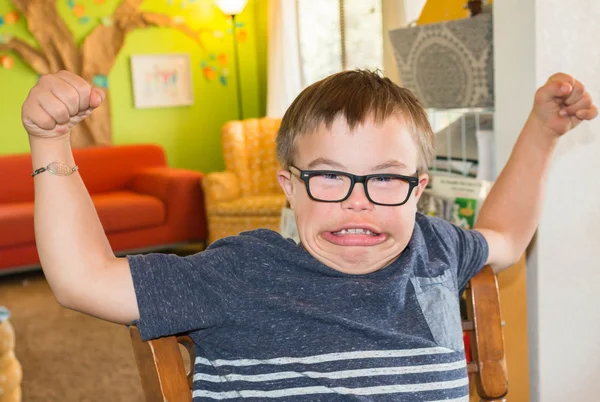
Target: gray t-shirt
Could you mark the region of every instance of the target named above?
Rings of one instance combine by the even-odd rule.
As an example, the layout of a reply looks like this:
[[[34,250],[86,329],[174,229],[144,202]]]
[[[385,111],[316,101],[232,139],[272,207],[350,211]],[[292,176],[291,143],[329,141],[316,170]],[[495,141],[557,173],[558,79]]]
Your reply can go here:
[[[327,267],[299,246],[270,230],[260,229],[217,241],[203,252],[187,257],[162,254],[129,257],[140,314],[138,325],[144,340],[188,331],[197,345],[193,394],[194,401],[253,399],[289,401],[468,401],[468,382],[459,309],[459,290],[484,266],[488,253],[487,243],[480,233],[460,229],[442,220],[417,214],[414,231],[406,250],[389,266],[367,275],[348,275]]]

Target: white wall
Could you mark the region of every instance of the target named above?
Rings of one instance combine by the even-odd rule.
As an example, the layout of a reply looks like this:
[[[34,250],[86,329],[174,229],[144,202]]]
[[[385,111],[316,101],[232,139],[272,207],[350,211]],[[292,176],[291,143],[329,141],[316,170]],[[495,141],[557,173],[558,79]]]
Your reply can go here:
[[[382,12],[383,50],[383,69],[387,77],[396,83],[400,83],[399,75],[396,61],[394,57],[393,51],[388,32],[393,29],[407,26],[410,23],[417,20],[427,0],[382,0]]]
[[[597,378],[600,368],[600,226],[600,118],[590,123],[585,123],[562,139],[553,161],[536,242],[530,251],[528,263],[528,311],[530,335],[531,396],[533,401],[596,401],[600,392],[600,382]],[[600,3],[595,0],[566,1],[562,0],[504,0],[494,2],[496,89],[496,160],[501,167],[506,159],[531,106],[533,91],[555,72],[562,71],[571,74],[584,83],[592,96],[600,103]]]

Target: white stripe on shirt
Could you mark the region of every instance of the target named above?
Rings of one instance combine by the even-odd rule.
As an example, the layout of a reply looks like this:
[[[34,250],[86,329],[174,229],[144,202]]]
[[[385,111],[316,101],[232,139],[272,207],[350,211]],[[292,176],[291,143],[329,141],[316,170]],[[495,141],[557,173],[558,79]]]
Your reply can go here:
[[[223,366],[249,366],[266,364],[275,365],[281,365],[298,363],[303,364],[312,364],[335,361],[357,359],[380,358],[390,358],[452,353],[456,353],[456,351],[447,348],[439,347],[432,347],[430,348],[423,348],[396,350],[385,350],[361,351],[334,353],[323,354],[303,357],[282,357],[260,360],[262,359],[242,359],[232,360],[218,359],[211,362],[207,359],[202,357],[196,357],[195,364],[218,367]]]
[[[374,368],[325,372],[316,372],[312,371],[300,372],[286,371],[266,374],[246,375],[232,374],[221,376],[198,373],[193,376],[194,381],[221,382],[227,382],[240,381],[255,382],[272,381],[296,378],[314,378],[343,379],[360,377],[381,376],[397,375],[421,373],[448,371],[460,369],[466,367],[466,360],[461,360],[456,362],[424,365],[393,367]]]
[[[467,386],[469,379],[465,377],[457,380],[437,382],[413,384],[403,384],[380,386],[357,388],[335,387],[330,388],[322,386],[302,387],[265,391],[259,390],[246,390],[219,392],[214,392],[202,390],[195,390],[192,394],[193,398],[200,397],[219,400],[237,398],[276,398],[303,395],[320,394],[368,395],[414,392],[441,390]]]

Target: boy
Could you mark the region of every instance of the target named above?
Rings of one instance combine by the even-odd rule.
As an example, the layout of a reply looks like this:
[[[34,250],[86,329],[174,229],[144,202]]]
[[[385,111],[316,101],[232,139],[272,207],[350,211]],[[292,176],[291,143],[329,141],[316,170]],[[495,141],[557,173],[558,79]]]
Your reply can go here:
[[[30,139],[34,170],[58,160],[66,164],[67,177],[43,173],[35,175],[35,219],[37,243],[43,269],[57,299],[63,306],[121,324],[137,323],[144,339],[188,331],[197,345],[193,395],[195,401],[248,398],[257,400],[314,401],[363,400],[367,401],[468,400],[468,384],[461,333],[458,294],[472,276],[487,263],[498,272],[514,263],[522,254],[536,227],[543,186],[551,155],[559,137],[581,121],[594,118],[598,112],[581,83],[562,73],[554,76],[536,93],[534,107],[510,159],[481,210],[476,230],[465,231],[443,221],[417,214],[416,204],[428,181],[427,168],[433,153],[433,134],[421,105],[409,92],[374,73],[348,70],[311,85],[299,95],[284,116],[277,141],[277,154],[282,167],[277,176],[295,214],[301,244],[297,245],[268,230],[257,230],[217,241],[204,252],[188,257],[159,254],[116,258],[111,251],[87,191],[77,174],[69,142],[69,130],[102,103],[103,93],[68,71],[42,77],[24,103],[22,117]]]

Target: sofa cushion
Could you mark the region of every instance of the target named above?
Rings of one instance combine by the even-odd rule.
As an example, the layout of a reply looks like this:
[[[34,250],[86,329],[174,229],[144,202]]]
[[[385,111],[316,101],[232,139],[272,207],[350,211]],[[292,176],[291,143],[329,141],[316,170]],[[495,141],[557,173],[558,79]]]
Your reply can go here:
[[[92,198],[105,231],[109,233],[158,226],[164,223],[166,219],[165,205],[157,198],[125,191],[94,195]],[[34,206],[33,202],[26,202],[22,203],[12,203],[0,204],[0,243],[0,247],[9,247],[24,244],[33,243],[35,238],[33,218]]]
[[[210,208],[209,214],[219,216],[279,216],[286,202],[285,194],[269,194],[268,195],[250,196],[240,198],[233,201],[219,202],[213,204]]]
[[[19,203],[0,203],[0,226],[3,230],[0,230],[0,248],[13,246],[23,244],[32,243],[34,239],[33,202],[21,202]]]

